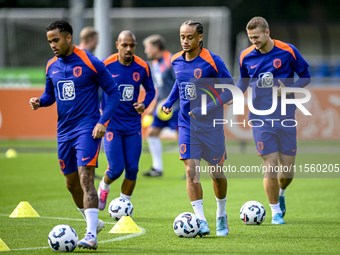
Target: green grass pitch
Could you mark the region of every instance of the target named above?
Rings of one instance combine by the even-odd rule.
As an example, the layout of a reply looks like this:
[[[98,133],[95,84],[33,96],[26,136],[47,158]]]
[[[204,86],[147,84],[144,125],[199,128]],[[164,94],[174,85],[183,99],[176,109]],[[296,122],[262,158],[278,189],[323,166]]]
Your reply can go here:
[[[165,148],[164,158],[165,174],[162,178],[148,178],[139,173],[136,188],[131,201],[134,206],[133,219],[137,225],[145,229],[145,233],[127,238],[129,234],[109,234],[115,222],[111,220],[106,209],[99,212],[99,218],[106,222],[106,228],[98,235],[99,245],[96,253],[103,254],[251,254],[340,254],[340,178],[340,174],[327,178],[296,178],[286,192],[287,213],[285,217],[286,225],[272,225],[270,209],[263,188],[261,178],[228,178],[228,189],[227,209],[230,232],[227,237],[217,237],[215,233],[216,228],[215,219],[216,204],[210,178],[201,178],[204,194],[204,208],[211,232],[209,237],[190,239],[178,238],[172,230],[173,221],[178,214],[186,211],[193,212],[186,191],[186,181],[180,178],[184,175],[184,164],[179,160],[175,143],[167,142]],[[47,240],[49,231],[57,224],[66,224],[72,226],[81,239],[85,233],[86,225],[74,204],[70,194],[65,187],[65,181],[59,169],[55,142],[12,142],[0,141],[0,237],[11,250],[8,254],[54,254],[48,246]],[[330,142],[328,143],[301,143],[296,164],[339,164],[339,143]],[[257,200],[265,206],[267,213],[266,219],[261,226],[247,226],[240,220],[239,211],[243,203],[250,200]],[[253,150],[253,144],[248,145],[246,153],[240,153],[237,143],[227,143],[228,157],[226,163],[239,167],[244,164],[251,165],[260,165],[261,161]],[[8,217],[21,201],[28,201],[41,217],[37,218],[12,218]],[[140,163],[140,172],[148,170],[151,164],[151,157],[143,145],[143,152]],[[122,178],[112,184],[107,202],[119,196]],[[107,166],[104,153],[101,151],[97,173],[102,176]],[[5,151],[9,148],[17,148],[18,158],[5,158]],[[86,253],[91,252],[76,248],[75,253]],[[96,180],[96,188],[100,181]]]

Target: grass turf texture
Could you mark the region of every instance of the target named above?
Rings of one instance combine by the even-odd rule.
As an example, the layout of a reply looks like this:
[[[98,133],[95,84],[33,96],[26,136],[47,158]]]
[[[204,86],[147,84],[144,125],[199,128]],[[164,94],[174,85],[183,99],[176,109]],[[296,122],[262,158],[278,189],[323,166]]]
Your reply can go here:
[[[96,252],[103,254],[119,253],[124,254],[157,254],[161,253],[180,254],[217,254],[221,253],[240,254],[339,254],[340,222],[339,216],[340,206],[340,178],[296,178],[286,193],[287,213],[285,218],[287,225],[271,225],[270,209],[262,185],[262,178],[228,178],[228,189],[227,209],[230,234],[226,237],[216,237],[215,217],[216,205],[210,178],[201,178],[204,194],[204,208],[211,232],[211,236],[193,239],[177,238],[172,229],[173,221],[178,214],[187,211],[193,212],[186,193],[185,180],[180,179],[184,173],[183,163],[177,159],[179,154],[170,152],[164,154],[165,175],[161,178],[148,178],[139,174],[135,191],[132,200],[134,207],[133,221],[146,230],[145,234],[124,240],[100,243]],[[82,218],[65,186],[64,178],[60,172],[56,152],[46,153],[35,150],[42,147],[48,151],[56,148],[56,142],[7,142],[0,143],[0,164],[1,168],[0,191],[0,237],[11,250],[10,254],[52,254],[51,248],[21,250],[17,249],[47,247],[48,232],[57,224],[67,224],[73,227],[81,240],[86,228],[86,221],[73,221],[53,218],[60,217],[82,220]],[[239,216],[239,210],[243,203],[250,200],[257,200],[265,206],[268,216],[261,226],[248,226],[242,223]],[[332,164],[339,163],[339,154],[310,154],[302,153],[297,156],[297,164],[325,163]],[[8,216],[21,201],[28,201],[42,218],[9,218]],[[244,164],[251,165],[258,165],[262,162],[254,153],[242,154],[230,152],[226,163],[237,166]],[[114,224],[106,210],[99,212],[99,218],[113,224],[107,224],[103,232],[98,235],[99,242],[127,235],[129,234],[112,234],[108,233]],[[122,178],[112,184],[107,203],[119,196]],[[140,172],[148,170],[151,164],[150,153],[143,152],[140,163]],[[17,148],[18,152],[22,147],[26,149],[15,158],[5,159],[4,152],[9,148]],[[106,165],[105,153],[100,153],[98,175],[103,175]],[[76,247],[75,253],[88,253]],[[34,153],[26,152],[30,145]],[[329,143],[330,147],[340,148],[333,143]],[[100,181],[96,180],[96,188]]]

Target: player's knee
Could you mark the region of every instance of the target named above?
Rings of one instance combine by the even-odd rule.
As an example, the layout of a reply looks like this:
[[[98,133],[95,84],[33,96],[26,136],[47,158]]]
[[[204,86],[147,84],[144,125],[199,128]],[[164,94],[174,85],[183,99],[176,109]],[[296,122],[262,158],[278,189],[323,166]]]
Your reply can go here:
[[[159,137],[160,133],[162,129],[160,128],[153,128],[151,134],[150,132],[150,136],[155,137]]]
[[[109,179],[113,181],[119,178],[123,172],[123,168],[120,172],[120,169],[118,172],[117,170],[113,171],[111,169],[107,171],[106,170],[106,174]]]
[[[190,173],[189,174],[193,172],[195,172],[196,168],[196,167],[190,164],[191,165],[187,164],[189,165],[185,165],[185,169],[186,173]]]
[[[138,168],[136,167],[137,168],[133,168],[126,170],[125,177],[127,179],[133,181],[137,179]]]
[[[82,188],[80,184],[81,183],[76,183],[66,182],[66,186],[69,191],[73,194],[75,193],[82,192]]]
[[[211,178],[214,180],[222,179],[226,178],[224,172],[212,172],[214,173],[210,173]]]

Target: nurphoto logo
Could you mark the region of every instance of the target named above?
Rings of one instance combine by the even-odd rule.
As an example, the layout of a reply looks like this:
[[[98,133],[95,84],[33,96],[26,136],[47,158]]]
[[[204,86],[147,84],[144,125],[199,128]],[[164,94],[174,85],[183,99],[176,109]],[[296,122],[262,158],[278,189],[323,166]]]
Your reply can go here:
[[[286,115],[286,106],[289,104],[293,104],[302,111],[303,115],[313,115],[302,105],[307,102],[311,99],[311,95],[310,91],[304,88],[289,87],[281,88],[282,93],[281,102],[281,115]],[[233,85],[227,84],[215,84],[213,88],[229,89],[233,96],[233,102],[232,106],[234,115],[244,115],[244,96],[242,90],[237,87]],[[248,89],[248,105],[249,111],[254,114],[263,116],[272,114],[276,110],[277,106],[277,91],[278,87],[273,86],[272,89],[273,96],[272,97],[272,105],[270,109],[264,110],[259,110],[254,108],[252,100],[252,89],[250,86]],[[202,94],[201,107],[201,111],[202,115],[207,115],[207,104],[206,95]],[[301,93],[306,96],[303,98],[286,98],[286,93]]]

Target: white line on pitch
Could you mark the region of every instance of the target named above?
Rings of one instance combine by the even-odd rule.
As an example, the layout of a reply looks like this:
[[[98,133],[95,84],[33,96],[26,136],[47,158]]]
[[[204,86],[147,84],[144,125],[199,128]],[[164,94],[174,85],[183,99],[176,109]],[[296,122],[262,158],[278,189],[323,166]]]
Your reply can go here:
[[[146,233],[145,229],[141,227],[139,227],[142,231],[142,233],[133,233],[128,235],[115,238],[107,240],[102,241],[98,241],[98,243],[105,243],[117,241],[120,241],[138,236]],[[52,217],[40,216],[40,218],[51,219],[65,220],[76,221],[85,221],[85,219],[64,218],[60,217]],[[44,246],[46,247],[34,247],[26,248],[10,249],[11,251],[30,250],[44,249],[51,248],[48,246]],[[10,215],[6,214],[0,214],[0,216],[4,216],[8,217]],[[108,222],[103,222],[106,224],[114,224],[116,223]]]
[[[138,236],[144,234],[146,233],[144,232],[146,232],[144,228],[140,227],[139,227],[142,231],[142,233],[133,233],[125,236],[117,237],[119,238],[115,238],[108,240],[100,241],[97,243],[105,243],[110,242],[119,241],[127,239]]]

